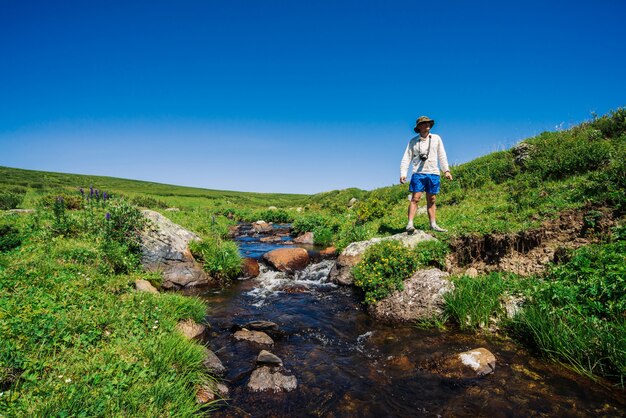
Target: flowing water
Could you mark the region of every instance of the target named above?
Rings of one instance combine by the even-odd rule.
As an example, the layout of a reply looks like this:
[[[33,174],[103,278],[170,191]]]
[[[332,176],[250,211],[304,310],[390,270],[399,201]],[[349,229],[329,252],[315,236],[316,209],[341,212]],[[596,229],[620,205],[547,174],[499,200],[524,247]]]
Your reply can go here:
[[[351,287],[339,287],[326,280],[333,260],[323,260],[292,276],[264,269],[258,278],[237,282],[224,290],[209,289],[199,295],[209,303],[208,321],[212,328],[207,343],[228,369],[224,379],[230,389],[228,404],[211,415],[219,417],[362,417],[468,416],[510,417],[523,416],[626,416],[626,404],[623,391],[591,381],[557,366],[541,361],[510,341],[451,330],[422,330],[409,326],[390,326],[373,321],[359,303],[359,295]],[[428,367],[434,360],[478,347],[485,347],[495,355],[497,362],[494,374],[474,379],[454,379],[441,376]],[[282,359],[286,373],[297,377],[298,386],[294,391],[282,393],[253,393],[246,387],[259,352],[264,347]],[[272,321],[279,325],[279,331],[271,334],[275,342],[271,349],[233,338],[234,329],[256,320]],[[240,241],[242,254],[254,248],[261,255],[265,244],[253,240]]]

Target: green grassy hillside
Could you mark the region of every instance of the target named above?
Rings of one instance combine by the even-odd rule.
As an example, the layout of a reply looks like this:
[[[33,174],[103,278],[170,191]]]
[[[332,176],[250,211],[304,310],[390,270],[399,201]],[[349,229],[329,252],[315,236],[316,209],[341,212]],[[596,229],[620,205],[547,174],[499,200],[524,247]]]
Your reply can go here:
[[[226,282],[239,273],[240,261],[235,244],[226,239],[228,227],[239,220],[291,221],[296,232],[313,231],[318,245],[334,245],[340,250],[355,241],[402,232],[406,223],[407,185],[399,185],[372,190],[346,189],[311,195],[246,193],[201,189],[103,177],[41,172],[0,167],[0,416],[194,416],[201,408],[194,399],[197,387],[213,381],[203,368],[203,346],[183,339],[173,330],[177,321],[188,319],[202,320],[207,309],[202,301],[173,293],[147,294],[134,292],[134,281],[142,277],[159,286],[161,276],[143,271],[139,263],[137,232],[143,225],[137,207],[156,209],[203,237],[203,243],[191,249],[210,274]],[[621,109],[565,131],[544,133],[526,140],[516,148],[491,154],[452,168],[455,181],[444,181],[438,200],[438,222],[450,231],[436,236],[441,240],[408,252],[387,244],[373,249],[354,270],[369,304],[396,288],[419,266],[449,264],[457,288],[446,300],[446,315],[433,319],[432,324],[456,323],[461,329],[493,332],[493,320],[499,319],[499,332],[516,338],[551,358],[585,374],[606,376],[623,385],[626,368],[626,109]],[[506,272],[498,262],[512,253],[522,260],[549,243],[563,246],[538,270],[525,274]],[[508,320],[501,301],[512,298],[522,300],[520,314]],[[464,275],[467,266],[489,267],[475,278]],[[427,217],[420,214],[415,227],[428,229]],[[36,208],[32,213],[7,211],[14,208]]]
[[[110,177],[47,172],[4,167],[0,166],[0,192],[10,190],[25,194],[25,205],[33,204],[36,197],[45,194],[62,193],[77,194],[79,187],[87,190],[92,186],[102,191],[107,191],[112,194],[123,195],[129,198],[140,196],[149,197],[170,206],[190,208],[199,207],[220,203],[256,208],[270,205],[283,207],[298,206],[304,203],[308,196],[295,194],[260,193],[214,190]]]

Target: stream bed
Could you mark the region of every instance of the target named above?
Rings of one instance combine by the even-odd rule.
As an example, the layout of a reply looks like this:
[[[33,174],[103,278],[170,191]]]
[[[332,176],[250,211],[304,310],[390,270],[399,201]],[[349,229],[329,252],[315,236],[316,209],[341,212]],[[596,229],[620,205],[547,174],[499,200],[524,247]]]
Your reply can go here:
[[[226,289],[207,289],[194,293],[208,302],[207,321],[211,327],[206,343],[228,369],[223,378],[230,390],[228,402],[210,415],[216,417],[464,417],[488,416],[493,417],[541,416],[576,417],[601,416],[626,416],[626,403],[623,390],[589,380],[562,367],[543,361],[510,340],[454,330],[421,329],[411,326],[392,326],[373,321],[361,305],[359,293],[351,287],[338,286],[326,280],[334,260],[320,260],[292,276],[262,268],[258,278],[237,281]],[[425,366],[436,359],[483,346],[495,355],[497,362],[495,372],[482,378],[466,379],[445,378]],[[261,349],[267,349],[282,359],[286,373],[297,377],[297,388],[289,392],[252,392],[246,387]],[[247,341],[236,341],[233,336],[233,331],[252,321],[270,321],[279,325],[279,331],[272,334],[273,347],[261,347]],[[263,253],[262,242],[247,239],[240,242],[242,253],[252,251],[245,246],[255,247],[257,257]]]

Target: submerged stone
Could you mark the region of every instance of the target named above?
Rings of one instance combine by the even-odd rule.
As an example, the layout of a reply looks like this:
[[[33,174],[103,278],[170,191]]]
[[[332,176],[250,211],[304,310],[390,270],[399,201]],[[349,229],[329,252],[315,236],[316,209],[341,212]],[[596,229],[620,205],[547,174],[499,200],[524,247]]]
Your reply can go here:
[[[242,330],[235,332],[234,337],[235,339],[248,341],[263,345],[273,345],[274,343],[271,337],[264,332],[260,331],[251,331],[247,329],[243,328]]]
[[[279,357],[272,353],[266,350],[262,350],[259,354],[257,358],[257,363],[259,364],[263,364],[273,366],[282,366],[283,364],[282,360]]]
[[[250,379],[247,386],[252,392],[270,391],[274,392],[291,391],[297,388],[297,380],[295,376],[284,375],[279,371],[266,366],[262,366],[252,372]]]

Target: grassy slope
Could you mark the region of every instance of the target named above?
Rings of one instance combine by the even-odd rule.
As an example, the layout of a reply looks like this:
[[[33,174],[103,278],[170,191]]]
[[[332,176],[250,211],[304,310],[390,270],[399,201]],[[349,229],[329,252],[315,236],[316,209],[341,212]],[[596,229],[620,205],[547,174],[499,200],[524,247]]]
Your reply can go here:
[[[164,201],[173,206],[198,207],[209,205],[215,200],[228,201],[235,205],[258,207],[263,207],[268,205],[281,206],[297,206],[303,204],[309,196],[305,195],[270,193],[258,193],[216,190],[164,184],[158,183],[109,177],[58,173],[19,169],[0,166],[0,185],[21,186],[31,190],[48,191],[64,191],[70,193],[76,193],[77,189],[81,187],[87,189],[91,186],[113,193],[121,194],[131,197],[137,195],[148,195]]]
[[[0,255],[0,356],[0,410],[7,408],[15,415],[44,415],[51,411],[74,413],[78,407],[92,415],[146,416],[169,410],[175,415],[189,415],[195,410],[192,386],[207,378],[200,370],[201,356],[196,345],[178,339],[171,329],[180,318],[202,318],[203,305],[168,294],[139,296],[133,292],[133,279],[146,276],[138,269],[120,273],[106,273],[101,264],[112,257],[97,234],[55,232],[52,210],[41,208],[38,215],[0,215],[0,225],[14,225],[23,244]],[[564,132],[546,133],[526,141],[533,146],[530,160],[523,166],[516,165],[511,150],[491,154],[454,168],[455,182],[444,182],[439,201],[439,222],[451,231],[441,236],[444,240],[459,235],[495,232],[518,232],[538,224],[562,210],[580,208],[590,202],[612,208],[617,219],[624,215],[626,182],[626,112],[622,110]],[[271,205],[285,208],[284,215],[312,228],[341,246],[355,240],[402,231],[406,221],[406,186],[393,186],[370,191],[349,189],[310,196],[228,192],[101,177],[38,172],[0,167],[0,192],[27,192],[21,207],[34,207],[44,195],[64,193],[77,195],[76,188],[92,186],[131,198],[139,196],[151,197],[183,210],[167,214],[175,221],[209,238],[216,228],[223,232],[228,222],[219,215],[215,226],[211,221],[214,214],[228,212],[251,220],[272,215],[264,210]],[[625,357],[624,340],[610,328],[607,335],[618,338],[609,343],[613,358]],[[586,285],[584,273],[576,289],[556,288],[557,295],[597,289]],[[616,362],[606,366],[609,373],[626,374]],[[72,210],[71,216],[78,222],[90,214]],[[416,226],[426,228],[426,216],[420,216]],[[355,196],[360,202],[348,210],[348,201]],[[541,288],[541,293],[554,298],[554,290]],[[610,257],[600,248],[600,264]],[[291,209],[297,206],[305,206],[304,215]],[[534,338],[523,325],[519,333]],[[178,351],[186,353],[184,359],[174,360]],[[545,311],[535,311],[538,317],[547,317]],[[537,305],[539,309],[551,309],[552,305]],[[152,327],[159,319],[158,333]],[[566,334],[560,342],[572,340]],[[491,277],[481,281],[503,280]],[[475,300],[471,291],[466,299]]]

